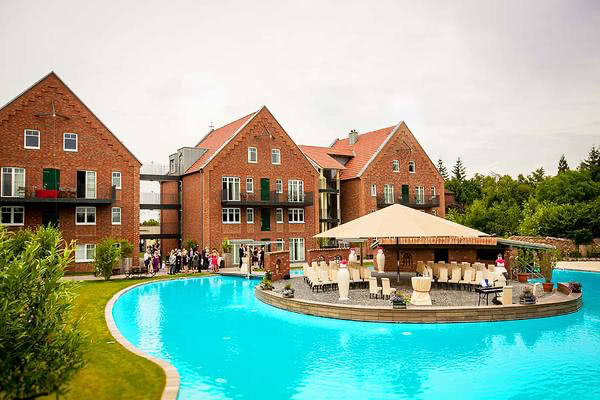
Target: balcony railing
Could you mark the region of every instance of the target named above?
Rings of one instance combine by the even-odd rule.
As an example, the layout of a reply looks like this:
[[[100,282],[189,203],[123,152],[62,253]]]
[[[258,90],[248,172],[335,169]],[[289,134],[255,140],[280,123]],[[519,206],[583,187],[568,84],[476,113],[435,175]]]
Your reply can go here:
[[[399,204],[413,208],[430,208],[439,207],[440,204],[438,195],[434,196],[426,196],[422,197],[412,196],[407,199],[399,198],[387,199],[383,196],[377,196],[377,207],[382,208],[386,207],[392,204]]]
[[[337,212],[333,210],[329,210],[325,211],[324,210],[320,210],[320,222],[340,222],[339,216],[337,216]]]
[[[338,191],[337,182],[333,180],[331,180],[324,178],[320,178],[319,181],[319,192],[324,192],[337,193]]]
[[[39,189],[33,185],[32,187],[20,188],[17,189],[18,197],[0,197],[0,203],[8,203],[12,204],[25,203],[47,203],[70,204],[91,204],[106,205],[111,204],[116,201],[116,186],[109,187],[103,186],[96,188],[95,196],[81,197],[77,197],[77,190],[73,188],[62,187],[58,190]]]
[[[162,204],[179,204],[180,200],[178,194],[161,193],[149,192],[145,193],[140,193],[140,204],[151,204],[155,205]]]
[[[140,239],[164,239],[171,238],[175,239],[180,238],[180,227],[179,223],[175,222],[169,223],[163,223],[159,226],[153,227],[148,227],[148,229],[140,228]]]
[[[169,172],[169,165],[163,164],[151,163],[147,163],[149,164],[143,164],[140,168],[140,174],[153,175],[167,175]]]
[[[288,196],[288,192],[280,193],[273,191],[266,193],[257,192],[257,193],[231,192],[227,190],[221,190],[221,204],[225,206],[277,206],[300,207],[313,205],[313,192],[305,192],[299,196]]]

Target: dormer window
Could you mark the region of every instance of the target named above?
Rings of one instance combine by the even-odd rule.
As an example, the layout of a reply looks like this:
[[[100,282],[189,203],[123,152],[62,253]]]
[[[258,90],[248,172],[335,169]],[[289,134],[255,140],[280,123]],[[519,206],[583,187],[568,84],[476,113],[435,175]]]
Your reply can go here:
[[[416,171],[416,166],[414,161],[409,161],[408,167],[409,173],[415,173]]]
[[[393,160],[392,165],[392,171],[395,172],[400,172],[400,165],[399,160]]]
[[[257,163],[257,148],[255,147],[248,147],[248,163]]]

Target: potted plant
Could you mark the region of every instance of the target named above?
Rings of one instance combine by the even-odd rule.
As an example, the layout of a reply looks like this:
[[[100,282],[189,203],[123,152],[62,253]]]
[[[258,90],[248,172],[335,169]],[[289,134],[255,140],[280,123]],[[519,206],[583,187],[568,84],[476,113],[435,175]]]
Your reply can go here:
[[[232,251],[232,246],[230,240],[226,238],[222,241],[221,246],[223,258],[225,264],[225,268],[231,268],[233,265],[233,259],[231,249]]]
[[[260,286],[262,290],[273,290],[274,286],[273,287],[272,277],[272,273],[269,271],[267,271],[264,276],[262,282],[261,280]]]
[[[293,298],[294,297],[295,289],[294,290],[291,286],[291,284],[287,284],[284,288],[282,292],[283,297],[289,298]]]
[[[553,270],[555,266],[555,258],[553,254],[548,251],[541,256],[539,261],[540,267],[541,272],[545,279],[545,282],[542,283],[544,292],[552,292],[554,284],[553,285],[552,280]]]
[[[410,298],[406,295],[405,295],[398,290],[396,290],[396,291],[390,298],[390,303],[393,307],[395,309],[405,309],[409,303],[410,302]]]
[[[522,304],[535,304],[536,302],[536,297],[533,293],[532,288],[531,286],[525,286],[522,293],[519,298],[519,303]]]
[[[581,293],[582,289],[582,287],[581,283],[577,282],[569,282],[569,289],[570,289],[572,293]]]
[[[517,271],[518,281],[521,283],[527,283],[529,279],[530,275],[530,268],[532,268],[534,264],[534,255],[532,250],[526,249],[519,249],[517,258],[516,256],[517,266]]]

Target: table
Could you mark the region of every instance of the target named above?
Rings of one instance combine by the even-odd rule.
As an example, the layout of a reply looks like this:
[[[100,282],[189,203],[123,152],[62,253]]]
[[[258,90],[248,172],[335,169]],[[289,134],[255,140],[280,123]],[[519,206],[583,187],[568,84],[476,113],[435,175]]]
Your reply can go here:
[[[503,291],[503,287],[482,287],[480,286],[475,288],[475,291],[478,293],[479,297],[478,302],[478,306],[480,305],[482,297],[484,297],[485,295],[486,301],[486,305],[489,305],[489,294],[494,294],[494,298],[497,298],[499,294]]]
[[[431,277],[412,277],[411,280],[413,288],[414,289],[411,298],[411,304],[416,305],[432,305],[431,299],[429,293],[431,286]]]

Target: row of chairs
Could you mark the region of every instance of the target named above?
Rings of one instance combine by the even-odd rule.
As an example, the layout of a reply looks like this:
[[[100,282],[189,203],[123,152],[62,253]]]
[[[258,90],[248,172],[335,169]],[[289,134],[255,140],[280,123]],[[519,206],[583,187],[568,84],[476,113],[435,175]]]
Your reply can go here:
[[[426,265],[420,260],[417,264],[417,274],[424,276],[431,277],[433,282],[440,287],[444,283],[448,289],[451,285],[459,289],[464,288],[470,290],[474,287],[479,285],[482,280],[487,279],[490,285],[499,287],[506,286],[506,278],[501,274],[497,274],[493,265],[487,267],[482,263],[473,263],[473,267],[468,263],[463,263],[459,265],[456,263],[433,263],[431,262]]]
[[[304,264],[303,269],[305,282],[307,282],[313,291],[317,291],[335,290],[338,286],[337,278],[338,268],[321,266],[310,266]],[[365,287],[368,285],[368,279],[371,278],[371,271],[367,268],[349,268],[350,280],[350,288]]]
[[[370,298],[376,297],[377,299],[380,295],[382,299],[388,298],[388,300],[397,289],[392,287],[391,288],[389,278],[381,278],[382,286],[378,286],[377,279],[376,277],[371,277],[369,280],[369,292]]]

